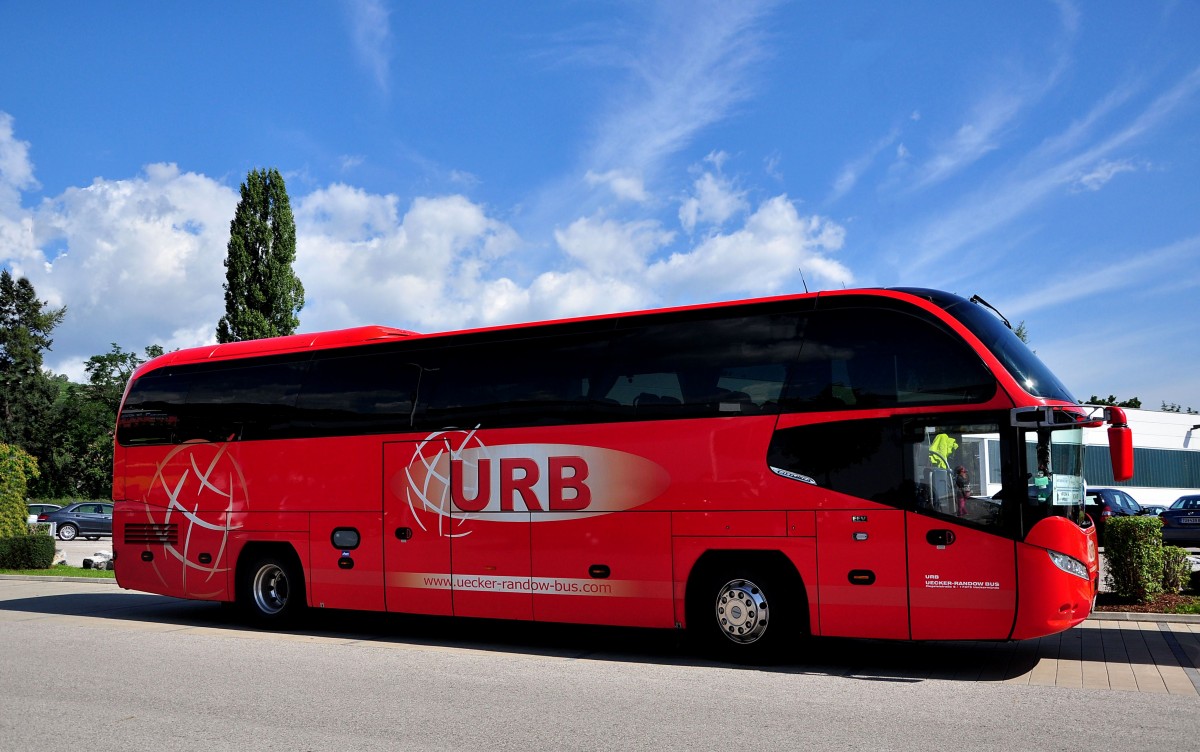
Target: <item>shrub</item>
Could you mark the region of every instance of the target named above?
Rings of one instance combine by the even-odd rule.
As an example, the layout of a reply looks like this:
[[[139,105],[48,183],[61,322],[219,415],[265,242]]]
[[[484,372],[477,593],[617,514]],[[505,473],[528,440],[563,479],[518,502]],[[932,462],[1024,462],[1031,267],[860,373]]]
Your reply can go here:
[[[1105,526],[1104,542],[1107,568],[1106,584],[1117,596],[1145,603],[1162,592],[1164,579],[1161,522],[1157,517],[1130,516],[1110,518]]]
[[[1162,584],[1164,592],[1176,595],[1190,585],[1190,579],[1192,574],[1190,561],[1188,552],[1184,549],[1179,547],[1170,546],[1163,548],[1163,575]]]
[[[39,476],[36,459],[17,446],[0,443],[0,538],[25,535],[27,531],[27,509],[25,505],[26,490],[28,481]]]
[[[55,542],[52,537],[42,534],[22,535],[0,538],[0,569],[45,569],[52,565],[55,552]]]

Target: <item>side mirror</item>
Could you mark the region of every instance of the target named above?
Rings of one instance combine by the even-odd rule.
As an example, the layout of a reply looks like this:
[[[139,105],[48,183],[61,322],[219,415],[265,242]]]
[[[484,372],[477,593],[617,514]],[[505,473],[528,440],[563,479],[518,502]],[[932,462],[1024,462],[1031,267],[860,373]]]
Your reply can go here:
[[[1134,467],[1132,432],[1127,426],[1111,426],[1108,431],[1110,457],[1113,470],[1114,480],[1118,482],[1129,480],[1133,477]]]

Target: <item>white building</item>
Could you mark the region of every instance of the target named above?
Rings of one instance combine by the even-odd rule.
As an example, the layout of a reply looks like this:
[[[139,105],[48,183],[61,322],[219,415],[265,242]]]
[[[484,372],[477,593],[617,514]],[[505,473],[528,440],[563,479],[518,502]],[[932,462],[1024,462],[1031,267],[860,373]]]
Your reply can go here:
[[[1121,487],[1143,505],[1155,504],[1168,505],[1181,495],[1200,492],[1200,415],[1143,410],[1125,409],[1133,435],[1134,451],[1134,476],[1131,481],[1114,483],[1107,448],[1107,431],[1103,429],[1085,429],[1085,481],[1092,487]]]

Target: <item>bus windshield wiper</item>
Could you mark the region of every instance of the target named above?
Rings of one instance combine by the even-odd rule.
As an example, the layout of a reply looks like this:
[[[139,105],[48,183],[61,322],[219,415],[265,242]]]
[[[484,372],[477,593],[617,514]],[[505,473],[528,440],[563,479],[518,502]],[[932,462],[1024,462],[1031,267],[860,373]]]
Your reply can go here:
[[[1010,330],[1014,329],[1011,324],[1005,316],[997,309],[977,294],[970,297],[970,302],[982,305],[991,310],[997,315]]]

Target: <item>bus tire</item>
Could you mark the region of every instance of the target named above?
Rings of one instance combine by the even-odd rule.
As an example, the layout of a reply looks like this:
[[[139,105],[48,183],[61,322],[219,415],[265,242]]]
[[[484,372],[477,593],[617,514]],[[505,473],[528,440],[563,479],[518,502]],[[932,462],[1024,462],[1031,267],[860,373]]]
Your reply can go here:
[[[782,655],[788,639],[802,636],[793,627],[794,606],[782,584],[784,579],[765,566],[717,567],[701,574],[689,608],[689,631],[694,631],[695,642],[705,652],[718,658],[740,662],[756,663],[777,659]]]
[[[250,622],[263,628],[280,628],[295,623],[305,608],[305,592],[302,574],[298,563],[290,557],[271,552],[252,557],[241,571],[241,585],[238,591],[238,599],[243,612]]]

